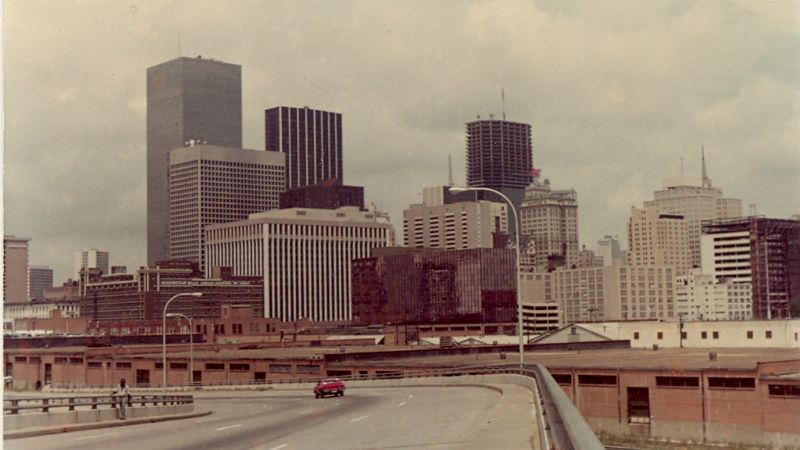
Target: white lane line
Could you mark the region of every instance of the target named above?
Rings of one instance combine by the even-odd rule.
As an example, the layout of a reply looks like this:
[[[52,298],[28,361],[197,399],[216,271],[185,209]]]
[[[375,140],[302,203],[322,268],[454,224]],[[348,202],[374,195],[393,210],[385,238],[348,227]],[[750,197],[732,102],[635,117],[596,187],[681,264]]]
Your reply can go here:
[[[407,404],[406,403],[405,401],[404,401],[399,403],[398,402],[397,407],[401,407]]]
[[[269,450],[279,450],[288,446],[288,443],[285,443],[278,446],[272,448]]]
[[[87,436],[79,438],[73,439],[76,441],[84,440],[115,435],[120,433],[117,432],[113,432],[115,433],[106,433],[94,435]]]
[[[369,417],[369,415],[364,415],[350,420],[349,422],[353,423],[358,422],[365,419]]]
[[[236,424],[222,427],[216,428],[216,431],[222,431],[234,428],[240,427],[244,424],[239,423],[241,424]]]

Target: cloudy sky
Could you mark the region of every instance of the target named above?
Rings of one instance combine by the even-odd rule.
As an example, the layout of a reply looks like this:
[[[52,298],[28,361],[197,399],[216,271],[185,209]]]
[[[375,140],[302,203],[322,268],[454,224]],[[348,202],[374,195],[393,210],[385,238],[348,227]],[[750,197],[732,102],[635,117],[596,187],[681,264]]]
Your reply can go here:
[[[179,31],[183,56],[203,55],[243,66],[244,146],[263,149],[263,110],[274,105],[307,106],[343,113],[345,183],[365,186],[368,200],[391,213],[396,227],[406,205],[420,201],[420,188],[447,182],[447,156],[452,154],[456,183],[464,183],[464,124],[477,116],[501,115],[500,89],[505,88],[507,118],[533,124],[534,163],[556,188],[574,187],[579,193],[580,241],[590,247],[605,234],[624,236],[629,207],[650,198],[664,178],[679,176],[682,156],[687,175],[699,176],[700,145],[705,144],[710,178],[728,196],[757,204],[758,213],[780,218],[800,213],[800,6],[797,1],[443,1],[61,1],[6,0],[4,29],[5,137],[4,160],[4,232],[31,238],[31,263],[54,267],[57,285],[70,275],[72,255],[77,249],[95,247],[110,250],[112,262],[134,268],[145,263],[145,150],[145,68],[179,56]]]

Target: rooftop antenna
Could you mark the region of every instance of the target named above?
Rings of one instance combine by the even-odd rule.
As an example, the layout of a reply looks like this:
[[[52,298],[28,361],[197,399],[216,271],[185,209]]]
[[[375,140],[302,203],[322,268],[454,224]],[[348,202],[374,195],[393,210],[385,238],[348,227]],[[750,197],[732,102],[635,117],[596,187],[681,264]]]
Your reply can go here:
[[[702,173],[702,186],[705,187],[711,187],[711,184],[709,179],[708,178],[707,174],[705,158],[704,149],[704,145],[701,144],[701,151]]]
[[[452,170],[452,163],[451,154],[448,154],[448,186],[454,186]]]
[[[501,92],[502,112],[502,116],[504,121],[506,120],[505,105],[505,99],[504,92],[504,88],[501,88]]]

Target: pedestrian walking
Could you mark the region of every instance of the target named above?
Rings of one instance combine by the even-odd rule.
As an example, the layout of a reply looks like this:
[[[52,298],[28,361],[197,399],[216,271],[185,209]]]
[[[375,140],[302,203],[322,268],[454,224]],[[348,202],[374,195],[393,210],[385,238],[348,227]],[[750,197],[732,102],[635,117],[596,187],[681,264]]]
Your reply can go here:
[[[130,399],[130,395],[129,388],[126,382],[125,378],[121,378],[119,384],[114,392],[112,392],[112,397],[115,396],[114,401],[116,401],[118,405],[117,412],[118,417],[121,421],[126,419],[126,403],[129,403]]]

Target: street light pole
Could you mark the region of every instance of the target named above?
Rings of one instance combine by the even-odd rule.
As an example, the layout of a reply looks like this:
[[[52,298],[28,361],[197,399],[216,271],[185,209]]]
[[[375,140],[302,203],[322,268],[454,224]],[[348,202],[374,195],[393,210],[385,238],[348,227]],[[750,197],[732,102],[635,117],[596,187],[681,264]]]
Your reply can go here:
[[[180,293],[173,296],[165,303],[162,318],[162,369],[163,379],[162,390],[166,391],[167,385],[167,373],[166,350],[166,317],[169,304],[176,299],[183,296],[202,297],[202,292],[193,292],[191,293]]]
[[[189,317],[181,313],[168,313],[166,317],[181,317],[188,321],[189,326],[190,348],[189,376],[189,385],[193,385],[193,331],[192,318]]]
[[[515,245],[516,261],[516,292],[517,314],[517,327],[519,351],[519,363],[520,369],[524,369],[524,352],[522,315],[521,284],[520,238],[521,228],[516,208],[513,202],[503,193],[494,189],[483,187],[450,187],[448,191],[458,193],[458,192],[481,191],[490,192],[503,198],[508,204],[513,214],[516,231],[515,234],[516,247]]]

